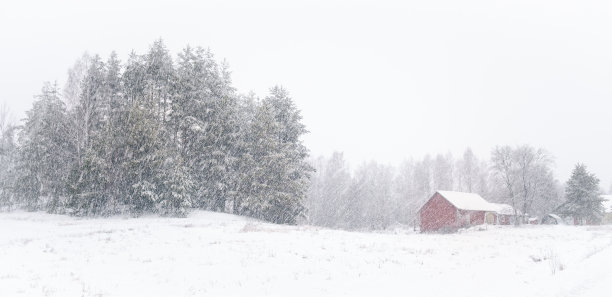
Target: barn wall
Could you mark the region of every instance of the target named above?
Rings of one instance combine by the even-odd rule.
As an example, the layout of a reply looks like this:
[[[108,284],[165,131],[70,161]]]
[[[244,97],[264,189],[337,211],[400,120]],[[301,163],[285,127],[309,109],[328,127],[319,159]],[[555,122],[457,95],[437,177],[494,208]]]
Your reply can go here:
[[[421,229],[422,232],[437,231],[444,228],[451,228],[456,227],[456,208],[440,195],[437,192],[421,209],[420,213]]]
[[[499,224],[502,225],[510,225],[511,223],[510,215],[499,214]]]
[[[473,225],[477,225],[484,224],[485,216],[485,211],[471,211],[470,214],[470,224]]]
[[[464,210],[460,210],[458,211],[459,217],[457,221],[459,227],[468,227],[473,225],[477,225],[484,224],[485,218],[485,211]]]

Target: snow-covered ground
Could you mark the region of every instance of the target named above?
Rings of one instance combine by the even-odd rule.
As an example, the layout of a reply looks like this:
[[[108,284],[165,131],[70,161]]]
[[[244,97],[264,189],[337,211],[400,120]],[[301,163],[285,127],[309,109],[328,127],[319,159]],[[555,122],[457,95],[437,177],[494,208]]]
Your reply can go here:
[[[304,226],[279,226],[229,215],[198,211],[183,219],[151,217],[137,218],[84,219],[40,213],[0,213],[0,296],[327,296],[608,296],[612,282],[612,226],[577,227],[569,226],[525,226],[521,228],[490,226],[484,231],[475,229],[456,234],[417,234],[407,230],[373,233],[347,232]]]

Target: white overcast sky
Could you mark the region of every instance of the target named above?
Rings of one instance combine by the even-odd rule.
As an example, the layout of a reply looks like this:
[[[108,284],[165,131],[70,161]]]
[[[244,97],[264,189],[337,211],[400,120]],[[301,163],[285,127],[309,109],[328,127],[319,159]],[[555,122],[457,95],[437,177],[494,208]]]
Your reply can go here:
[[[106,57],[114,49],[124,61],[131,49],[143,54],[154,40],[162,37],[174,55],[187,44],[210,47],[218,59],[227,59],[231,67],[234,83],[240,92],[254,91],[262,97],[275,83],[285,86],[303,111],[304,121],[311,133],[304,139],[314,156],[342,150],[353,165],[371,159],[394,164],[406,158],[450,152],[458,156],[468,145],[481,157],[488,158],[492,147],[505,144],[529,144],[547,149],[556,157],[556,176],[563,182],[567,179],[575,162],[583,162],[602,179],[602,186],[607,189],[612,181],[612,128],[610,114],[612,107],[612,1],[539,1],[535,0],[483,1],[270,1],[5,1],[0,6],[0,101],[8,104],[17,118],[21,118],[45,81],[65,82],[67,70],[84,51]]]

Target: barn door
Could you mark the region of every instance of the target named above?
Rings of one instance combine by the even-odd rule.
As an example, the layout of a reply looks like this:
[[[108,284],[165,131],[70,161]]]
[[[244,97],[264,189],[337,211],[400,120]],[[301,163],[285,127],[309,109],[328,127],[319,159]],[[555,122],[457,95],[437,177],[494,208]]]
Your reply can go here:
[[[494,213],[492,213],[490,212],[486,214],[486,223],[489,224],[495,224],[496,222],[496,218]]]
[[[470,226],[471,224],[471,217],[469,212],[465,214],[464,214],[461,219],[462,221],[462,226]]]

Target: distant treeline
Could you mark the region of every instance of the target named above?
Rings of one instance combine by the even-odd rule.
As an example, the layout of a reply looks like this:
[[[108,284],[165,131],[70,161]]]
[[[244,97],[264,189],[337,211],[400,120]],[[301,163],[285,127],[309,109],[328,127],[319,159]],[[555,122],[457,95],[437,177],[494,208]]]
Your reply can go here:
[[[190,207],[246,215],[273,222],[293,224],[306,214],[303,201],[307,191],[312,168],[306,161],[309,153],[299,138],[306,132],[300,113],[284,88],[274,86],[266,98],[238,95],[232,84],[226,64],[216,62],[209,49],[185,47],[174,60],[160,39],[143,55],[132,53],[124,64],[113,53],[105,62],[98,56],[83,56],[70,71],[66,86],[61,93],[57,85],[45,84],[21,125],[16,126],[1,120],[0,165],[0,208],[23,208],[83,216],[103,216],[121,213],[133,214],[158,213],[162,215],[184,216]]]
[[[506,203],[512,206],[521,214],[539,217],[551,212],[580,219],[586,222],[601,222],[603,211],[600,197],[599,180],[582,165],[578,164],[565,188],[553,175],[553,158],[547,151],[527,145],[517,146],[499,146],[494,148],[489,159],[478,159],[469,147],[458,159],[450,153],[433,157],[428,155],[419,160],[409,160],[396,167],[383,165],[376,162],[363,163],[353,171],[340,152],[334,153],[329,157],[320,157],[311,161],[316,169],[306,202],[309,212],[309,224],[346,229],[384,229],[397,224],[412,225],[416,223],[419,208],[438,190],[448,190],[477,193],[490,202]]]

